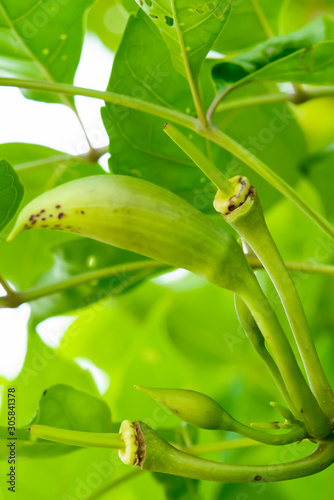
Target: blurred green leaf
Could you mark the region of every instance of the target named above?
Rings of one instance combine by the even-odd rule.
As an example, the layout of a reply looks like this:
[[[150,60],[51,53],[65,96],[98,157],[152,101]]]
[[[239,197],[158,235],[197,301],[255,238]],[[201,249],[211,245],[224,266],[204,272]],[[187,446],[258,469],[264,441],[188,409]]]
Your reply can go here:
[[[47,0],[27,0],[16,2],[8,0],[0,0],[0,25],[1,29],[0,44],[0,76],[7,76],[68,83],[72,83],[81,52],[83,36],[83,19],[85,11],[91,4],[93,0],[51,2]],[[61,99],[50,94],[45,94],[38,92],[24,92],[31,98],[48,102],[69,102],[66,98]]]
[[[88,30],[92,31],[98,36],[105,46],[114,51],[117,49],[121,40],[129,15],[126,7],[130,8],[130,6],[124,6],[123,3],[118,0],[96,0],[89,11],[87,18],[87,26]],[[134,8],[130,10],[135,13],[138,8],[134,0],[133,0]]]
[[[1,160],[0,165],[0,230],[8,224],[15,214],[23,197],[24,189],[17,174],[11,165],[7,160]]]
[[[280,33],[287,33],[299,29],[306,24],[323,15],[334,15],[334,6],[332,0],[286,0],[284,3],[280,13]]]
[[[231,13],[228,21],[226,27],[217,40],[213,48],[217,51],[223,54],[242,50],[259,43],[267,39],[270,33],[278,34],[279,30],[279,12],[284,3],[284,0],[278,0],[274,1],[270,0],[235,0],[232,4]],[[259,12],[263,12],[264,22],[259,16]]]
[[[332,54],[334,45],[334,37],[333,22],[325,18],[320,18],[298,31],[272,38],[248,51],[241,53],[230,59],[221,62],[213,67],[213,78],[219,85],[224,86],[228,84],[243,84],[251,81],[268,80],[283,82],[289,81],[294,82],[316,84],[333,84]]]
[[[317,189],[324,205],[327,217],[333,218],[334,214],[334,200],[332,194],[332,188],[334,180],[334,143],[332,143],[321,150],[306,158],[301,165],[303,171],[305,175]]]
[[[115,173],[141,177],[171,190],[188,201],[196,203],[197,198],[206,197],[206,209],[208,204],[207,199],[215,197],[210,184],[192,162],[163,132],[165,120],[134,110],[127,109],[108,103],[102,110],[103,121],[110,139],[110,150],[111,156],[109,163],[111,171]],[[196,114],[187,81],[176,72],[172,64],[168,50],[158,30],[146,15],[141,11],[135,16],[130,17],[122,42],[115,58],[110,80],[107,90],[121,93],[180,110],[192,114]],[[201,149],[205,150],[205,141],[190,134]],[[137,44],[140,38],[142,44]]]
[[[50,249],[54,260],[53,266],[39,277],[35,285],[40,286],[54,285],[58,282],[64,281],[84,273],[122,264],[141,261],[145,264],[149,260],[140,255],[130,252],[90,239],[83,238],[68,242],[65,242]],[[125,292],[155,272],[144,268],[134,271],[119,270],[116,275],[97,280],[93,280],[68,290],[41,298],[31,303],[32,316],[31,320],[34,325],[51,316],[66,313],[86,306],[109,296],[114,296]]]

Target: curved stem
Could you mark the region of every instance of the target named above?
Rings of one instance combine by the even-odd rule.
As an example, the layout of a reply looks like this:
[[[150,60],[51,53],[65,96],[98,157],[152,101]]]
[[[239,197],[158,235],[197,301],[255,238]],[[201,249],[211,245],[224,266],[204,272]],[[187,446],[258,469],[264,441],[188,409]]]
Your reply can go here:
[[[13,290],[10,296],[0,297],[0,309],[5,307],[12,308],[17,307],[23,303],[30,302],[46,296],[61,292],[89,282],[97,279],[101,279],[113,276],[119,273],[142,269],[157,268],[157,270],[160,268],[168,271],[174,268],[166,264],[153,261],[140,261],[104,268],[97,271],[93,271],[81,274],[70,279],[44,287],[37,287],[24,291],[17,292]],[[334,277],[334,266],[317,264],[313,264],[294,262],[285,262],[285,264],[290,271],[328,275]],[[253,269],[265,269],[257,257],[246,255],[248,261]]]
[[[304,428],[300,427],[296,427],[287,433],[281,434],[269,434],[269,433],[260,431],[252,427],[250,427],[240,422],[235,420],[234,425],[234,431],[248,438],[261,443],[269,445],[280,446],[293,443],[294,442],[298,442],[306,438],[307,438],[307,433]]]
[[[15,295],[15,291],[11,288],[10,284],[8,283],[6,279],[4,279],[1,275],[0,277],[0,286],[2,286],[6,293],[8,297],[11,297]]]
[[[254,199],[249,199],[238,209],[223,217],[247,242],[263,264],[275,286],[283,304],[287,316],[307,374],[312,390],[322,410],[330,419],[334,419],[334,394],[324,372],[317,353],[304,310],[295,286],[266,224],[258,197],[256,194]]]
[[[330,423],[328,419],[321,410],[314,396],[306,382],[299,367],[287,338],[276,316],[257,281],[255,279],[253,285],[250,283],[247,289],[243,293],[241,297],[251,312],[253,317],[270,348],[277,363],[291,398],[299,413],[299,418],[305,422],[307,429],[311,436],[321,438],[328,435],[330,431]]]
[[[119,449],[124,449],[124,440],[120,433],[94,433],[77,431],[65,429],[61,429],[47,426],[34,424],[30,428],[31,435],[36,437],[42,439],[63,444],[84,447],[106,448]]]
[[[86,273],[84,273],[62,282],[46,286],[36,287],[29,290],[15,293],[15,307],[23,303],[32,301],[40,298],[67,290],[88,282],[118,275],[123,275],[126,273],[140,270],[153,269],[160,269],[168,267],[166,264],[155,261],[145,260],[141,261],[138,261],[112,266],[108,268],[104,268]]]
[[[274,360],[266,348],[264,338],[249,310],[241,298],[235,295],[235,303],[237,314],[239,321],[252,345],[257,353],[265,364],[281,394],[288,406],[294,414],[297,414],[296,409],[287,390],[286,385],[278,368]]]
[[[298,105],[313,99],[325,97],[329,97],[334,95],[334,86],[330,86],[311,89],[303,89],[302,95],[295,92],[289,93],[276,93],[260,95],[223,102],[230,93],[244,85],[253,83],[251,80],[249,81],[237,83],[218,93],[213,100],[208,109],[207,116],[210,123],[211,123],[214,112],[222,112],[234,109],[277,103],[282,102],[289,102]]]
[[[77,95],[104,100],[106,103],[110,103],[142,111],[174,122],[184,126],[196,132],[201,126],[199,120],[177,111],[144,101],[125,95],[118,94],[113,92],[107,92],[75,86],[69,84],[53,83],[42,81],[29,80],[9,78],[0,78],[0,86],[7,86],[30,89],[46,91],[46,92],[69,95]]]
[[[71,162],[84,162],[91,163],[91,154],[75,155],[75,156],[65,153],[59,153],[61,154],[51,156],[49,157],[22,163],[15,164],[14,169],[20,172],[49,165],[56,163]],[[102,147],[100,148],[94,149],[95,159],[94,163],[102,156],[108,152],[108,147]]]
[[[135,422],[139,436],[145,447],[145,454],[140,464],[142,470],[147,470],[165,473],[202,480],[230,483],[273,482],[299,478],[318,473],[334,463],[334,442],[330,441],[320,444],[316,450],[309,456],[293,462],[270,465],[236,465],[220,463],[203,459],[178,450],[162,439],[157,433],[141,422]]]

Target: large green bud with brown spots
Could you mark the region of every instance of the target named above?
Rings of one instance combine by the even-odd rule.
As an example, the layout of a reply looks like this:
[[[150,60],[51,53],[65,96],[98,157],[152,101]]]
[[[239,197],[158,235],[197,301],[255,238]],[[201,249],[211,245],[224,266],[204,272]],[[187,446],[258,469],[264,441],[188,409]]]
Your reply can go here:
[[[165,262],[173,266],[187,269],[222,287],[238,292],[244,290],[250,280],[254,280],[252,272],[236,240],[217,223],[174,194],[149,182],[126,176],[110,175],[106,176],[93,176],[69,182],[44,193],[24,207],[8,240],[25,230],[47,229],[65,231],[91,238]]]

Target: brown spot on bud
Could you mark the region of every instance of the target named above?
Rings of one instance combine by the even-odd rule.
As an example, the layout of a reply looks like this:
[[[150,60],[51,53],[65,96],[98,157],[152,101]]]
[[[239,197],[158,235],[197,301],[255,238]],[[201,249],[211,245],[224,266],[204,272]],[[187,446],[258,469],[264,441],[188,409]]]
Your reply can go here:
[[[58,219],[60,219],[66,215],[62,212],[58,214]]]

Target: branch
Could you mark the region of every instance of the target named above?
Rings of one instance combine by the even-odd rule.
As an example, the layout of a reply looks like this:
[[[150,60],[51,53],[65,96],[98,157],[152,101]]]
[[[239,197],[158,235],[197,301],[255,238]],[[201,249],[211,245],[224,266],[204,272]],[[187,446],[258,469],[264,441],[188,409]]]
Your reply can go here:
[[[94,271],[83,273],[70,279],[44,287],[35,287],[26,291],[16,292],[12,290],[12,294],[0,298],[0,309],[5,307],[12,308],[17,307],[23,303],[30,302],[34,300],[70,289],[97,279],[101,279],[114,276],[114,275],[135,270],[154,268],[158,270],[162,269],[166,272],[173,270],[174,268],[166,264],[154,261],[138,261],[127,264],[123,264],[118,266],[113,266]],[[292,262],[286,261],[285,264],[289,270],[296,272],[334,276],[334,266],[329,265],[302,263],[304,262]],[[261,263],[255,256],[246,255],[248,261],[253,269],[264,269]]]
[[[334,228],[326,219],[319,214],[300,197],[294,189],[290,186],[258,158],[254,156],[240,144],[215,127],[204,129],[199,120],[178,111],[170,109],[126,96],[114,93],[82,88],[66,84],[55,84],[47,82],[15,79],[9,78],[0,78],[0,86],[9,86],[39,90],[55,93],[74,95],[79,95],[101,99],[108,102],[133,109],[139,110],[178,124],[182,125],[217,144],[242,161],[260,175],[276,189],[296,205],[327,234],[330,238],[334,240]]]

